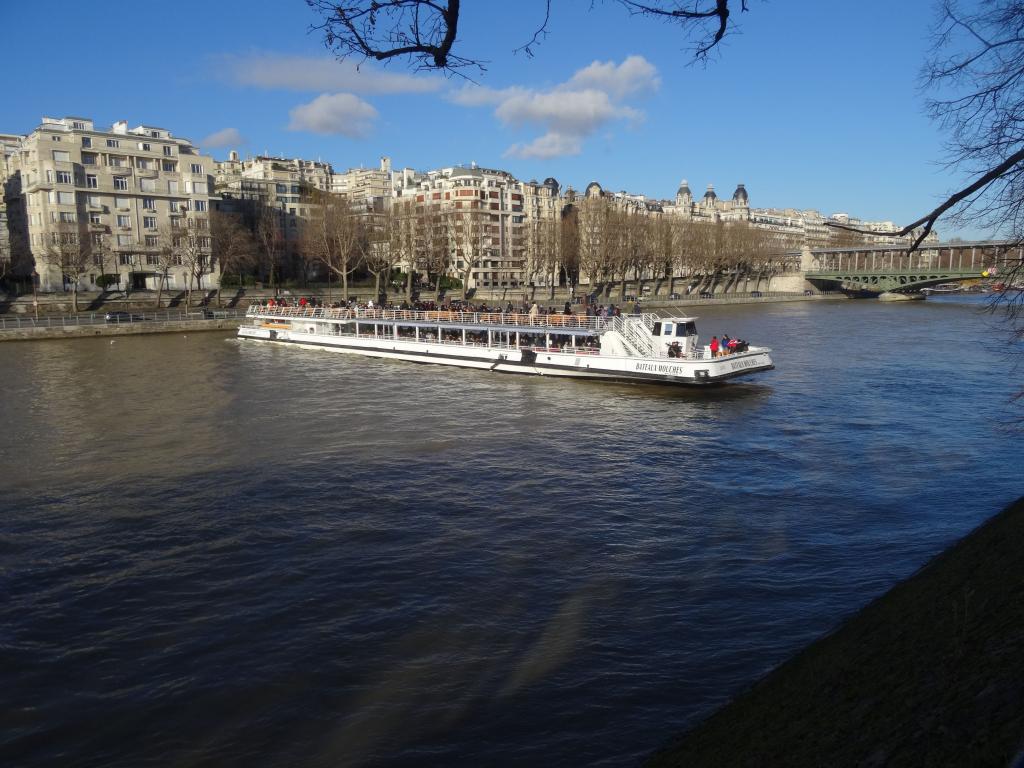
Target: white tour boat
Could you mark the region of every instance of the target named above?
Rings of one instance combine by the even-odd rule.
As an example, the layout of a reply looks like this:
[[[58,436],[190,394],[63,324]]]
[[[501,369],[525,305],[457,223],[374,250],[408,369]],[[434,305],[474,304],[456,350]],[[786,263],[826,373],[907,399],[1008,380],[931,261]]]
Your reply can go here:
[[[518,373],[623,381],[638,381],[685,385],[709,385],[775,368],[767,348],[742,345],[742,350],[712,358],[709,346],[699,343],[694,317],[660,317],[650,314],[606,318],[567,314],[395,310],[371,308],[280,307],[252,305],[238,333],[239,338],[317,348],[370,356]]]

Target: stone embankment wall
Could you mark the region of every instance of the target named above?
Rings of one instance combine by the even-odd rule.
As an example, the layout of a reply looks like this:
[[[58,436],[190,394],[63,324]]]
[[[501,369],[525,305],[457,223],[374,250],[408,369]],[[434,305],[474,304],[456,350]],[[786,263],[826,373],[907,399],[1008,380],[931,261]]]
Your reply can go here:
[[[102,324],[71,326],[10,328],[0,330],[0,341],[13,341],[118,336],[166,333],[191,333],[211,331],[226,331],[238,329],[240,319],[216,319],[214,320],[139,322],[116,324]]]
[[[1019,766],[1024,730],[1024,532],[1024,502],[1022,498],[859,612],[831,634],[815,642],[649,761],[647,767],[743,766],[801,768],[805,766]]]

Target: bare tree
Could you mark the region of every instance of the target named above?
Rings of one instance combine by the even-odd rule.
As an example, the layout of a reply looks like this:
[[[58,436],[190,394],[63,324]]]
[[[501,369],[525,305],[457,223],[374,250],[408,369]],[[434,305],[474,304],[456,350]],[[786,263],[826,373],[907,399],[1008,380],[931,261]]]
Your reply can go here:
[[[79,285],[81,280],[93,266],[89,240],[80,232],[78,223],[67,222],[59,224],[49,234],[42,251],[42,260],[60,273],[62,282],[66,289],[70,284],[73,310],[76,314],[79,310],[78,301]]]
[[[375,284],[375,296],[380,304],[386,304],[388,288],[394,268],[402,256],[400,249],[401,239],[401,231],[392,217],[385,213],[367,213],[363,218],[366,235],[363,239],[362,261],[368,272],[374,276]]]
[[[411,202],[406,201],[402,203],[394,202],[384,211],[382,225],[387,241],[389,256],[392,260],[390,268],[401,267],[405,269],[406,277],[404,292],[406,302],[412,302],[413,278],[416,271],[416,256],[417,246],[416,219]]]
[[[448,230],[448,223],[443,212],[435,208],[426,208],[417,214],[418,229],[417,246],[420,256],[420,262],[426,270],[428,281],[435,280],[435,290],[440,290],[440,277],[448,272],[451,263],[452,243]]]
[[[271,289],[276,288],[281,259],[285,252],[287,243],[283,232],[280,211],[269,206],[260,204],[255,213],[253,228],[258,249],[258,264],[263,283],[269,283]]]
[[[468,207],[460,209],[450,209],[445,212],[444,220],[456,261],[456,265],[461,282],[461,297],[464,301],[467,297],[468,284],[474,270],[478,268],[487,250],[485,242],[487,234],[486,214],[479,209],[479,202],[474,200],[465,202]]]
[[[483,59],[455,54],[454,50],[459,38],[461,0],[306,0],[309,6],[321,20],[311,27],[322,34],[325,46],[341,60],[354,56],[362,60],[389,61],[393,59],[405,59],[417,70],[436,70],[457,74],[467,68],[483,71],[486,63]],[[652,0],[646,1],[618,0],[632,14],[678,25],[693,39],[697,59],[705,58],[735,26],[733,9],[747,10],[747,0]],[[552,0],[545,0],[544,15],[530,40],[515,50],[529,56],[547,34]]]
[[[302,233],[302,253],[304,258],[323,267],[341,279],[343,298],[347,301],[349,297],[349,278],[361,264],[366,251],[367,233],[365,223],[358,213],[352,210],[346,198],[334,196],[325,196],[320,204],[312,209],[310,218]]]
[[[252,235],[244,226],[239,216],[215,210],[210,212],[210,234],[213,260],[220,268],[221,278],[230,273],[238,275],[240,287],[243,270],[252,266],[255,262],[254,254],[255,246]],[[218,306],[222,301],[222,291],[218,290]]]
[[[152,251],[151,257],[155,262],[154,267],[157,272],[157,292],[155,300],[155,308],[161,308],[164,292],[167,287],[170,273],[173,267],[183,265],[183,258],[180,252],[183,246],[182,240],[186,236],[180,228],[164,225],[159,231],[157,237],[158,246]]]
[[[576,216],[579,246],[579,266],[581,273],[586,274],[595,290],[610,278],[615,252],[614,244],[609,242],[613,235],[610,206],[606,198],[599,197],[581,199],[576,210]]]

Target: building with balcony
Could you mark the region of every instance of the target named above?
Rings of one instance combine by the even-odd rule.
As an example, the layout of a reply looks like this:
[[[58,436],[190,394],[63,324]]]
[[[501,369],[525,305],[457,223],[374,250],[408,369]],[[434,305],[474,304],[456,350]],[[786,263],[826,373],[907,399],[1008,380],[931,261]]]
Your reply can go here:
[[[473,164],[468,167],[456,166],[417,174],[404,172],[392,204],[411,209],[417,223],[417,263],[420,270],[451,274],[459,278],[468,289],[513,289],[524,285],[526,260],[524,184],[505,171],[481,168]]]
[[[108,286],[138,290],[164,287],[171,290],[216,288],[219,284],[219,272],[212,253],[209,220],[213,162],[186,139],[178,138],[165,129],[144,125],[129,129],[127,121],[118,121],[108,130],[97,129],[91,119],[78,117],[43,118],[42,124],[18,142],[5,187],[10,237],[24,243],[28,257],[19,269],[34,269],[40,291],[69,290],[75,282],[79,290],[95,290]]]

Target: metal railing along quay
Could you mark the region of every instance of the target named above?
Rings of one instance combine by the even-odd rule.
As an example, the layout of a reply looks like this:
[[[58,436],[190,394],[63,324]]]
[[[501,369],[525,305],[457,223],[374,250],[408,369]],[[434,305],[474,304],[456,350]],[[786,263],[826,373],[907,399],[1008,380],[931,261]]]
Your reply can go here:
[[[198,322],[227,319],[242,319],[245,315],[244,311],[236,309],[222,309],[202,308],[187,310],[159,310],[149,311],[98,313],[81,313],[74,315],[32,317],[20,315],[0,315],[0,330],[8,330],[32,328],[53,328],[95,325],[131,325],[139,323]]]

